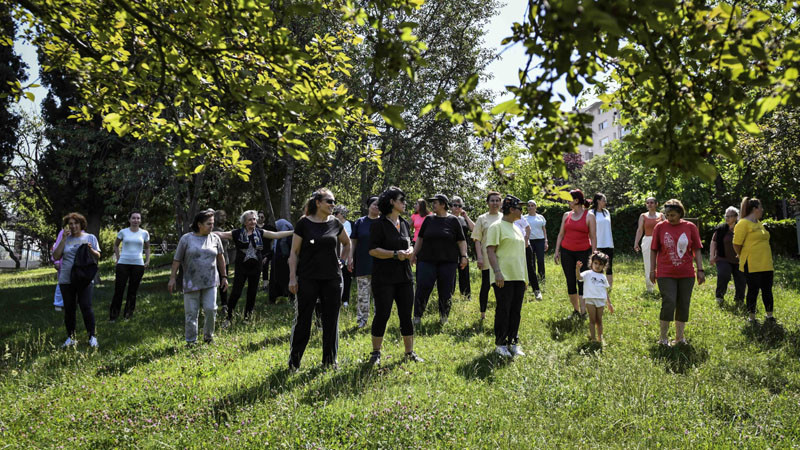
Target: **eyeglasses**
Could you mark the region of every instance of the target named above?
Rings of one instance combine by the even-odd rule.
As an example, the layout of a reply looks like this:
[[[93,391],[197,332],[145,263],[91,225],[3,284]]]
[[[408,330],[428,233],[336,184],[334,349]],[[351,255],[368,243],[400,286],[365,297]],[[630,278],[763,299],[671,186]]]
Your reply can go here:
[[[335,205],[335,200],[331,198],[326,198],[328,199],[324,199],[323,201],[331,205]]]
[[[460,208],[464,206],[460,204],[452,204],[452,207],[456,208],[456,207]]]

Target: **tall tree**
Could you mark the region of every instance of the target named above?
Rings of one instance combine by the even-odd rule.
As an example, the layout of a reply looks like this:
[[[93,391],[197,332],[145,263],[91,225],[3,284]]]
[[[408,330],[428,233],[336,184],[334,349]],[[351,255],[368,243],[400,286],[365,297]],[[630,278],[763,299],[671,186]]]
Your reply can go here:
[[[0,183],[12,162],[14,150],[17,144],[17,131],[20,121],[20,116],[11,108],[15,103],[15,93],[19,92],[15,87],[27,78],[25,73],[26,67],[19,55],[14,54],[13,43],[16,33],[16,25],[12,16],[11,6],[4,1],[0,6]]]

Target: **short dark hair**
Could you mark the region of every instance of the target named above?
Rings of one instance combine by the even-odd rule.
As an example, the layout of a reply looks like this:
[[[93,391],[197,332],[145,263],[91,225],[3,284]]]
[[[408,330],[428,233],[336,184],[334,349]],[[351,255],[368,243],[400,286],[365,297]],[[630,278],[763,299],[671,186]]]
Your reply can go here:
[[[667,201],[663,204],[665,212],[669,209],[673,209],[679,212],[681,218],[683,218],[685,214],[685,209],[680,200],[676,199],[671,199]]]
[[[374,202],[378,201],[379,197],[377,196],[371,196],[366,200],[365,205],[368,209]]]
[[[608,264],[609,258],[607,254],[600,252],[596,252],[598,253],[593,254],[591,258],[591,262],[597,261],[601,262],[605,267]]]
[[[382,215],[387,215],[391,213],[393,208],[391,202],[392,200],[396,200],[401,197],[405,197],[405,193],[399,188],[395,186],[391,186],[382,192],[378,198],[378,207]]]
[[[198,224],[206,221],[210,218],[215,216],[215,211],[210,208],[204,210],[197,213],[194,218],[190,228],[195,232],[199,232],[199,228]]]
[[[331,191],[325,188],[321,188],[314,192],[312,194],[306,204],[305,211],[305,215],[310,216],[316,214],[317,210],[317,206],[316,202],[320,201],[324,198],[326,194],[332,196],[333,194]]]
[[[486,200],[488,202],[492,196],[497,196],[501,198],[502,200],[502,194],[496,191],[490,191],[487,193]]]
[[[76,212],[72,212],[63,217],[63,226],[67,226],[70,220],[75,220],[80,226],[82,231],[87,228],[87,222],[86,217],[81,214]]]

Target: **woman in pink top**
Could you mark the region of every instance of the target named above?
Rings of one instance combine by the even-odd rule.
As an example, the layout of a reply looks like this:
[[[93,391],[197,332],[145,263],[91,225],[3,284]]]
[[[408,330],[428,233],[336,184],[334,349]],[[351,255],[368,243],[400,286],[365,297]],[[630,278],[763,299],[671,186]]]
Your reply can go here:
[[[676,199],[671,199],[664,204],[666,221],[658,222],[653,231],[651,250],[651,260],[650,280],[655,283],[657,281],[662,298],[662,305],[660,315],[660,332],[659,345],[670,345],[667,337],[671,320],[676,320],[676,344],[686,344],[684,333],[685,325],[689,317],[690,302],[695,280],[693,260],[697,267],[696,279],[698,284],[703,284],[705,280],[701,251],[702,244],[697,227],[692,223],[682,219],[685,213],[682,203]]]
[[[588,267],[588,257],[596,251],[596,224],[594,215],[588,214],[587,209],[590,204],[585,198],[581,190],[577,189],[570,192],[573,200],[569,202],[571,210],[563,215],[560,229],[555,248],[555,261],[557,265],[560,261],[566,278],[569,298],[574,310],[572,314],[573,318],[587,318],[586,311],[583,299],[583,283],[577,280],[575,268],[578,261],[582,262],[583,266]]]
[[[417,202],[415,206],[415,212],[411,216],[411,226],[413,230],[413,239],[412,244],[416,242],[422,225],[425,219],[430,213],[427,209],[427,204],[424,199],[420,198]]]

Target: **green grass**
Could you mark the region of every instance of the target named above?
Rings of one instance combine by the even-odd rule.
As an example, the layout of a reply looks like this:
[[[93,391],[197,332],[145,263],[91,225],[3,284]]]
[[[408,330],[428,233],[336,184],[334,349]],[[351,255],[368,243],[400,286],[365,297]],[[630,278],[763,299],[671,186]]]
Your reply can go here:
[[[141,288],[135,319],[111,325],[106,319],[113,289],[111,267],[102,266],[104,283],[96,292],[94,302],[100,350],[90,351],[79,313],[77,349],[59,350],[64,338],[63,315],[52,310],[53,269],[0,275],[3,318],[0,322],[0,447],[181,447],[258,446],[350,448],[628,447],[793,447],[800,441],[800,354],[798,261],[780,260],[777,265],[775,301],[780,327],[748,327],[741,312],[715,306],[713,270],[708,284],[695,289],[687,335],[691,346],[663,351],[656,346],[660,300],[645,295],[639,260],[618,258],[613,296],[618,313],[605,317],[607,347],[600,349],[587,345],[585,324],[562,320],[570,311],[561,270],[549,262],[544,302],[525,302],[520,335],[527,357],[505,362],[493,355],[493,293],[485,325],[478,324],[478,272],[473,272],[473,302],[456,298],[449,323],[440,328],[434,298],[417,336],[416,350],[427,361],[423,364],[403,363],[397,317],[391,318],[384,348],[384,365],[373,371],[362,365],[371,349],[368,330],[356,330],[354,302],[340,317],[339,371],[321,371],[320,332],[314,331],[299,373],[286,372],[292,308],[289,304],[267,305],[264,293],[259,293],[255,321],[218,332],[216,345],[183,348],[183,298],[166,294],[167,267],[147,271]]]

